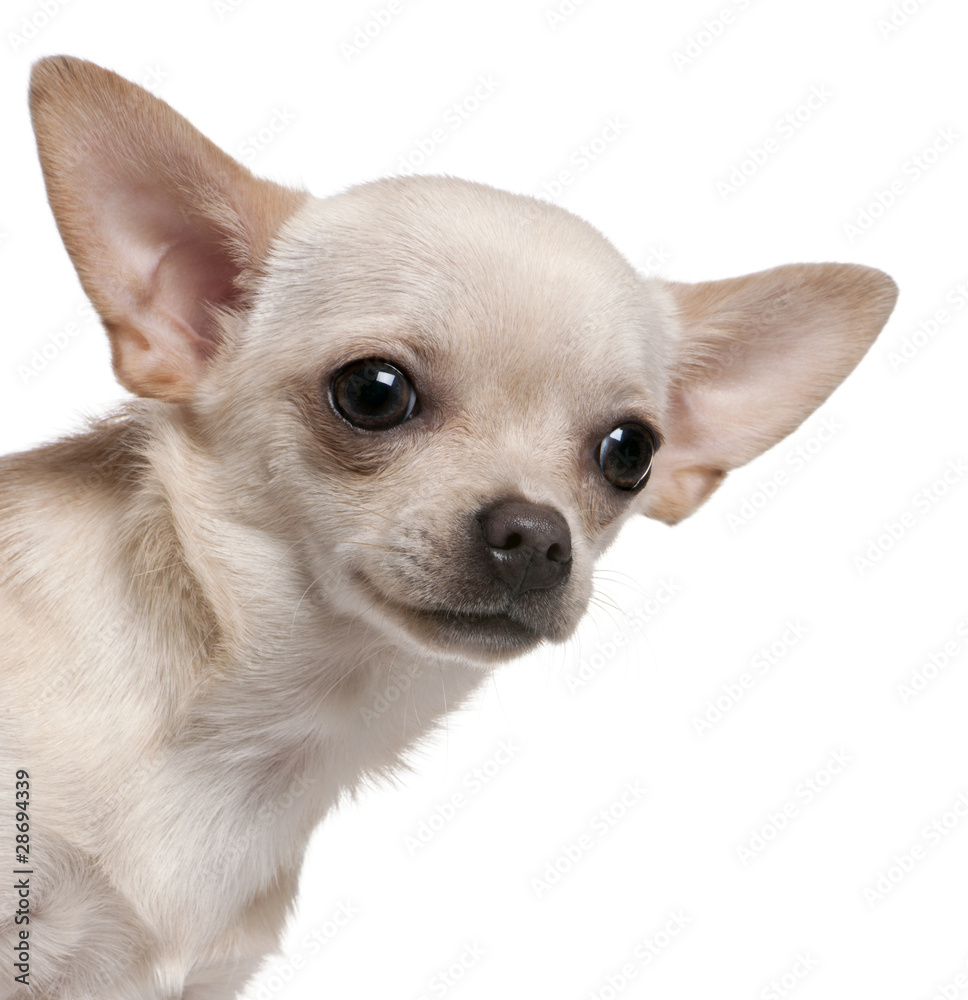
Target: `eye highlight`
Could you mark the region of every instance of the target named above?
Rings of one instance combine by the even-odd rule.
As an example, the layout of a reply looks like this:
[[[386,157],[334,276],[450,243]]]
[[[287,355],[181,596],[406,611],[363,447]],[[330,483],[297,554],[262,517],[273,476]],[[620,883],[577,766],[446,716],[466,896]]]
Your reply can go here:
[[[651,473],[652,463],[657,447],[655,434],[650,428],[637,422],[625,422],[614,428],[602,441],[599,447],[599,464],[606,479],[616,488],[628,491],[638,489],[645,485]]]
[[[417,394],[410,380],[399,368],[382,359],[365,359],[349,363],[334,375],[330,388],[332,404],[339,414],[351,424],[362,429],[374,431],[386,430],[403,423],[413,415],[417,402]]]

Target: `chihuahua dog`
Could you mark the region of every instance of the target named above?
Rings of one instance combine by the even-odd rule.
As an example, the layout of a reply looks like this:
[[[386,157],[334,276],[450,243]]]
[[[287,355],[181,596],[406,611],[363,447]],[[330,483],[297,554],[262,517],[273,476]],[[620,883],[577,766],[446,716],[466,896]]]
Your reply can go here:
[[[479,688],[495,664],[572,635],[589,602],[594,564],[628,518],[644,515],[672,524],[696,510],[726,475],[795,430],[858,363],[894,308],[896,285],[882,272],[853,264],[799,264],[697,285],[643,278],[592,226],[550,203],[451,178],[415,176],[369,182],[323,200],[256,178],[155,97],[111,72],[75,58],[52,57],[35,64],[29,98],[48,198],[68,252],[110,339],[115,375],[137,398],[79,434],[0,462],[0,745],[5,863],[17,866],[0,889],[3,968],[0,997],[216,1000],[236,996],[281,938],[309,836],[330,808],[369,777],[392,774],[408,749]]]

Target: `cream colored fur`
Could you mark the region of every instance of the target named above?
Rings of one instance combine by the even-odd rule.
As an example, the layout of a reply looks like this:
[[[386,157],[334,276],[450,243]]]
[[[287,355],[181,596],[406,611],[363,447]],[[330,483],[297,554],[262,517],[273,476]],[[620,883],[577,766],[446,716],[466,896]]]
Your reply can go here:
[[[699,286],[642,279],[597,231],[558,207],[456,179],[423,177],[377,181],[321,201],[253,178],[162,103],[113,74],[80,60],[55,57],[35,66],[31,105],[51,204],[71,256],[111,338],[116,375],[138,398],[81,435],[0,461],[0,706],[0,769],[2,830],[11,841],[13,771],[26,768],[31,780],[31,988],[15,988],[10,971],[16,900],[7,877],[0,888],[1,998],[146,1000],[232,998],[280,940],[310,833],[343,794],[400,766],[402,754],[477,690],[495,663],[572,633],[588,604],[594,563],[627,518],[643,513],[672,523],[694,511],[725,475],[792,431],[856,365],[892,310],[896,288],[885,274],[855,265],[803,264]],[[557,510],[570,526],[571,575],[556,591],[518,597],[512,613],[534,627],[528,637],[463,624],[457,639],[440,629],[434,611],[482,613],[466,558],[468,518],[483,505],[507,495]],[[341,421],[327,399],[328,380],[342,364],[365,357],[388,358],[408,370],[422,399],[420,417],[389,432],[360,432]],[[662,435],[651,480],[639,493],[615,490],[596,466],[596,444],[617,422],[635,417]],[[381,699],[390,684],[410,691],[406,699]]]

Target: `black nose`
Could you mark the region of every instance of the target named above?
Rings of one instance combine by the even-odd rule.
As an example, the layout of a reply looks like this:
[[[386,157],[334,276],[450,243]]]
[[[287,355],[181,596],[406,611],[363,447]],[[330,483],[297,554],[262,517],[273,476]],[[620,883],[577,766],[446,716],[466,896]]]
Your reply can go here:
[[[486,509],[478,516],[482,529],[487,560],[495,576],[509,584],[516,595],[524,591],[550,588],[567,578],[571,564],[571,541],[569,527],[564,518],[554,509],[523,502],[505,501]]]

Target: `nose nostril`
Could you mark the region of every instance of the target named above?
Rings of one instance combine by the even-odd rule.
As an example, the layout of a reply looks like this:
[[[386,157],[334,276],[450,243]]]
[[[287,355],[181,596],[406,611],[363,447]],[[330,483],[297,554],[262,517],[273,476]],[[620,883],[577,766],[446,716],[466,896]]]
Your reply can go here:
[[[525,591],[549,589],[567,580],[571,566],[571,539],[567,522],[555,509],[521,501],[506,501],[497,503],[477,514],[484,544],[483,553],[489,572],[513,588],[513,597]]]

